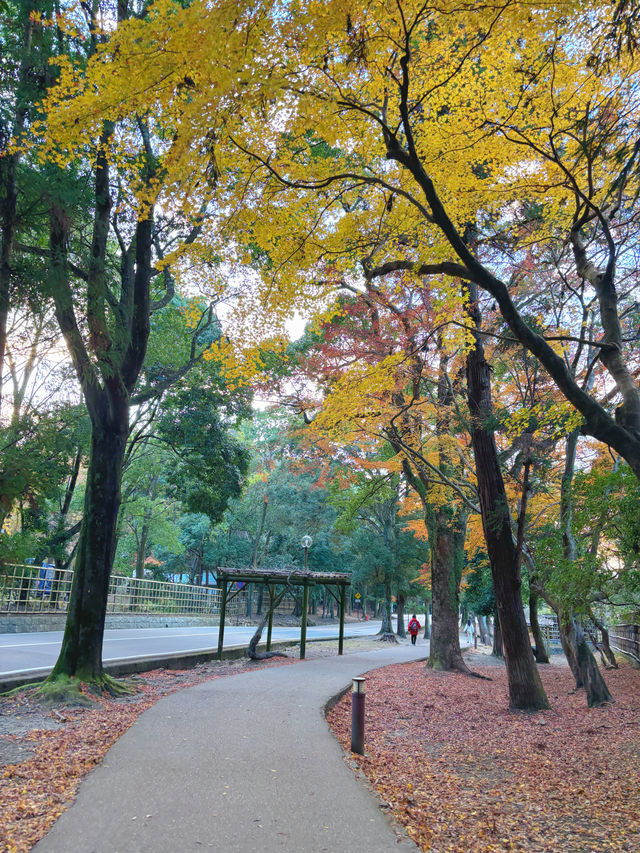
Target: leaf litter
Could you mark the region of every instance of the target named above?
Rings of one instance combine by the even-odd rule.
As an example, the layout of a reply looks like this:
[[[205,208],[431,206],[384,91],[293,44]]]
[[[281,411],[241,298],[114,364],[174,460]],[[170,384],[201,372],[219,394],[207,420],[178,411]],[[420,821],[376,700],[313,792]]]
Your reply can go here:
[[[500,850],[527,853],[599,853],[638,853],[640,849],[640,715],[638,711],[640,673],[626,664],[605,674],[616,704],[588,710],[584,691],[577,691],[567,666],[539,667],[552,710],[537,714],[509,713],[505,668],[473,666],[478,673],[491,676],[491,681],[475,681],[461,674],[434,672],[419,662],[370,671],[366,680],[365,756],[348,754],[347,760],[361,770],[389,807],[393,815],[422,850],[437,853],[495,853]],[[351,700],[348,694],[327,713],[330,726],[346,751],[350,748]]]
[[[432,672],[423,663],[389,667],[368,673],[366,684],[366,756],[347,756],[362,770],[419,847],[436,853],[493,853],[499,851],[586,853],[605,851],[640,852],[640,717],[638,710],[640,674],[627,666],[605,674],[616,704],[589,711],[582,691],[575,692],[567,667],[540,668],[553,710],[535,715],[508,713],[506,674],[498,667],[474,667],[480,674],[489,674],[492,681],[476,681],[459,674]],[[256,663],[244,660],[206,663],[187,671],[155,670],[130,678],[139,688],[134,695],[116,698],[102,697],[91,707],[61,707],[48,712],[27,692],[0,698],[0,850],[10,853],[28,852],[73,801],[82,778],[101,761],[109,748],[147,708],[169,693],[212,679],[253,669],[295,663],[294,657]],[[346,750],[350,740],[350,701],[349,694],[328,713],[329,723]],[[332,644],[307,647],[307,658],[336,653]],[[361,641],[351,651],[365,650]]]
[[[84,776],[103,759],[110,746],[128,729],[143,712],[165,695],[209,680],[273,666],[289,665],[297,662],[299,647],[293,645],[287,649],[291,657],[255,662],[245,659],[206,662],[188,670],[155,670],[128,677],[127,681],[136,686],[135,694],[114,698],[104,695],[94,700],[90,707],[71,707],[63,704],[51,710],[39,702],[34,690],[24,690],[9,696],[0,696],[0,852],[5,853],[27,853],[48,831],[59,815],[71,805]],[[306,652],[307,659],[335,655],[335,643],[309,643]],[[345,640],[345,652],[355,652],[377,647],[371,640]]]

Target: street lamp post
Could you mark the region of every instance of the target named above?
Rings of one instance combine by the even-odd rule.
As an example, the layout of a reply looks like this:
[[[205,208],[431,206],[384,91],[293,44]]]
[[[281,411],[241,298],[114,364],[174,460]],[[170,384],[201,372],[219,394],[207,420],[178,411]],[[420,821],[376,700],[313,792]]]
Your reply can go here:
[[[301,544],[304,550],[304,565],[305,571],[307,570],[308,550],[311,546],[313,541],[311,536],[308,535],[304,535],[301,540]]]
[[[304,659],[306,651],[306,633],[307,621],[308,601],[309,587],[306,576],[303,581],[303,595],[302,610],[301,629],[300,652],[300,659]],[[308,535],[304,535],[301,540],[301,544],[304,549],[304,565],[305,573],[307,570],[308,554],[308,550],[312,543],[312,538]]]

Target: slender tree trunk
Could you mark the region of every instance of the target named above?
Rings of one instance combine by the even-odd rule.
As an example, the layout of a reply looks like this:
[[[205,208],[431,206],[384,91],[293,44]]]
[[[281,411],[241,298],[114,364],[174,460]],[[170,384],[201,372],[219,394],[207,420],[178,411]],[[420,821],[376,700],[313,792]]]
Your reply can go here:
[[[432,562],[432,609],[433,617],[428,665],[438,670],[450,670],[469,671],[462,658],[458,629],[459,587],[462,564],[462,550],[466,526],[467,510],[454,509],[454,503],[444,503],[436,509],[433,525],[434,540]],[[439,453],[441,469],[446,473],[453,473],[453,466],[446,442],[451,429],[450,412],[453,401],[452,386],[447,375],[447,357],[441,353],[437,395],[438,404],[436,424],[437,433],[440,439]],[[425,523],[429,525],[429,519],[425,516]]]
[[[398,592],[396,597],[397,603],[397,626],[396,630],[397,636],[404,638],[406,637],[405,622],[405,610],[406,596],[402,593]]]
[[[471,307],[470,312],[475,322],[475,345],[467,356],[468,401],[471,418],[471,436],[475,459],[478,490],[484,534],[491,567],[498,613],[500,622],[509,687],[510,708],[518,710],[542,710],[550,707],[532,654],[521,594],[521,581],[508,504],[493,434],[485,426],[492,413],[491,398],[490,370],[485,358],[480,333],[480,317],[477,305],[477,289],[470,284]]]
[[[0,130],[5,131],[4,139],[0,139],[0,406],[2,401],[3,391],[2,385],[7,339],[7,325],[10,303],[12,272],[12,257],[16,233],[18,197],[18,168],[21,155],[17,152],[7,153],[6,146],[10,139],[7,128],[0,126]],[[37,98],[39,93],[33,93],[33,62],[32,39],[35,22],[31,15],[32,7],[29,3],[21,2],[19,6],[17,26],[23,29],[22,44],[22,52],[15,96],[15,110],[11,132],[12,141],[16,143],[22,142],[31,98]]]
[[[454,522],[449,507],[445,506],[436,510],[434,546],[432,564],[432,606],[433,618],[431,630],[429,665],[438,670],[447,670],[456,669],[468,671],[461,654],[458,624],[458,599],[455,566],[455,558],[456,538],[454,532]]]
[[[599,670],[594,656],[589,648],[585,634],[572,611],[561,606],[557,612],[561,643],[576,682],[576,688],[585,687],[588,707],[595,707],[614,701]],[[567,436],[566,446],[565,467],[561,483],[561,518],[564,558],[572,563],[577,556],[572,527],[573,502],[572,489],[579,432],[577,429]]]
[[[497,609],[496,609],[493,622],[494,621],[493,643],[492,654],[498,658],[504,658],[504,653],[502,637],[502,633],[498,616]]]
[[[536,591],[530,588],[529,603],[530,619],[531,631],[533,636],[535,647],[535,659],[538,664],[549,664],[549,659],[548,654],[538,619],[538,603],[539,597]]]
[[[90,459],[87,472],[83,522],[76,556],[74,576],[61,652],[52,674],[54,678],[58,675],[73,676],[81,680],[100,682],[102,675],[102,646],[109,579],[114,556],[115,532],[120,502],[121,473],[128,432],[128,404],[124,402],[118,423],[106,429],[100,424],[93,424]]]
[[[271,599],[269,606],[265,612],[250,641],[246,653],[249,658],[253,660],[263,660],[278,656],[283,657],[288,657],[284,652],[270,651],[262,653],[257,652],[257,647],[259,643],[264,629],[270,617],[283,598],[286,591],[285,589]]]
[[[293,596],[294,603],[294,607],[291,615],[295,618],[300,618],[302,614],[302,610],[301,603],[302,605],[301,594],[297,589],[294,589]]]
[[[605,625],[592,613],[589,614],[597,630],[600,630],[602,638],[601,644],[601,653],[608,663],[611,668],[618,669],[618,665],[614,654],[611,648],[609,638],[609,633]]]
[[[392,595],[391,590],[392,574],[389,569],[385,569],[383,583],[382,622],[378,636],[382,639],[395,640],[395,636],[392,625]]]
[[[477,615],[477,622],[481,641],[483,645],[489,645],[488,636],[486,625],[485,617],[481,615]]]
[[[425,615],[424,636],[423,634],[424,639],[430,640],[431,636],[431,618],[430,620],[431,604],[429,599],[425,603]]]
[[[142,527],[136,555],[135,577],[138,579],[144,579],[144,566],[146,557],[147,545],[153,512],[151,504],[144,513]],[[155,500],[159,475],[155,474],[151,482],[148,496],[151,503]]]

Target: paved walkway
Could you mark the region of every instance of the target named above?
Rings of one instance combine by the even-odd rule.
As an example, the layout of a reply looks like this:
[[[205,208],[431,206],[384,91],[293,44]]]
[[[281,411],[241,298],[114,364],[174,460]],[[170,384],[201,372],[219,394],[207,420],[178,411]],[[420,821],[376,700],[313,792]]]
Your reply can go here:
[[[344,762],[342,750],[331,734],[323,715],[324,703],[349,683],[351,678],[378,667],[425,657],[428,643],[399,645],[373,652],[307,661],[218,679],[167,696],[142,715],[106,755],[104,762],[83,781],[76,801],[34,850],[40,853],[178,853],[208,849],[228,853],[272,853],[291,850],[297,853],[408,853],[419,849],[390,823],[375,797]]]

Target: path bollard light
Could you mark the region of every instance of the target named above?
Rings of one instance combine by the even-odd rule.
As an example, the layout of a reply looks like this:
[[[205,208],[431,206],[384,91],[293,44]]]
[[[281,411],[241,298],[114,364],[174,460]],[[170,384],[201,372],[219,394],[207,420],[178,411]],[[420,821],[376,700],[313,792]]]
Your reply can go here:
[[[364,755],[364,735],[365,713],[365,704],[364,677],[355,677],[353,680],[352,705],[352,722],[351,745],[351,751],[359,754]]]

